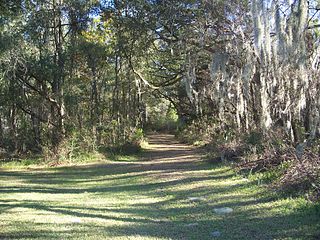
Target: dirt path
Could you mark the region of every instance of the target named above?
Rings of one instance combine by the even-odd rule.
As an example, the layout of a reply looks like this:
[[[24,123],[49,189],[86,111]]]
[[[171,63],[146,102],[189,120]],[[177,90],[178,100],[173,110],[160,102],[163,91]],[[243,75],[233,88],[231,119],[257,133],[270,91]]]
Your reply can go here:
[[[194,147],[189,145],[179,143],[173,135],[164,134],[160,135],[149,135],[148,137],[149,149],[145,151],[142,157],[143,162],[141,162],[143,168],[141,170],[147,171],[154,170],[158,170],[159,174],[163,174],[168,177],[170,176],[170,172],[173,176],[179,173],[183,173],[183,171],[189,171],[194,168],[196,164],[201,162],[202,155],[200,151]]]
[[[221,239],[226,240],[241,239],[245,240],[250,239],[268,240],[273,239],[317,239],[316,234],[320,228],[320,221],[318,213],[310,208],[305,201],[292,199],[286,200],[272,198],[264,193],[262,188],[235,174],[231,169],[220,164],[209,164],[201,158],[201,153],[193,147],[178,143],[172,135],[150,135],[149,140],[149,149],[144,152],[142,158],[133,161],[117,159],[98,164],[93,164],[80,166],[18,171],[0,171],[0,239],[113,239],[120,240],[124,239],[153,240],[157,239],[192,240]],[[233,211],[222,215],[215,210],[227,207]]]

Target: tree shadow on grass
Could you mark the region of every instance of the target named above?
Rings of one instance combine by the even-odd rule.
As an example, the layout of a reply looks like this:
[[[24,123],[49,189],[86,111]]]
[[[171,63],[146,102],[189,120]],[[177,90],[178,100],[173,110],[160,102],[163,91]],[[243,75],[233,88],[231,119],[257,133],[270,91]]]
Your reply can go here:
[[[45,214],[67,218],[80,218],[81,222],[75,223],[63,222],[58,224],[47,221],[41,224],[26,220],[19,223],[7,218],[0,223],[10,229],[0,234],[0,238],[8,239],[87,239],[111,239],[115,238],[132,239],[140,237],[162,239],[213,239],[211,232],[216,231],[222,232],[219,239],[311,239],[316,239],[320,226],[320,213],[313,208],[283,212],[278,212],[283,209],[278,204],[271,204],[278,199],[259,191],[241,191],[245,189],[252,189],[252,183],[244,181],[235,182],[231,185],[224,183],[232,180],[234,174],[229,169],[216,164],[210,164],[200,161],[197,155],[191,150],[177,149],[166,149],[164,154],[159,151],[149,152],[150,156],[142,161],[132,163],[114,162],[110,164],[55,168],[38,171],[8,171],[0,172],[0,181],[5,184],[0,187],[0,217],[12,214],[23,209],[39,217]],[[217,215],[213,210],[220,207],[230,207],[235,210],[229,215]],[[115,199],[119,196],[130,198],[125,202],[108,202],[111,195]],[[33,193],[50,198],[45,200],[27,200]],[[101,198],[101,203],[91,206],[86,202]],[[204,197],[202,201],[190,201],[189,197]],[[160,144],[168,144],[167,137],[162,137]],[[66,194],[66,199],[61,198],[61,194]],[[71,200],[76,201],[71,205]],[[153,143],[159,143],[157,139]]]
[[[19,193],[39,193],[62,194],[71,194],[94,193],[98,194],[126,192],[149,193],[156,193],[158,189],[163,189],[180,185],[190,184],[194,182],[198,182],[212,180],[221,180],[229,178],[231,174],[224,175],[201,177],[188,177],[180,179],[174,180],[170,180],[158,182],[142,183],[118,185],[116,184],[111,186],[102,184],[98,184],[97,186],[93,187],[89,187],[73,186],[72,188],[63,186],[58,186],[60,182],[64,183],[69,182],[62,179],[58,181],[56,187],[51,187],[42,185],[32,186],[8,186],[10,187],[2,186],[0,188],[0,194]],[[22,181],[24,182],[31,183],[31,184],[40,183],[42,184],[47,182],[38,181],[39,179],[28,178]],[[211,190],[215,192],[221,193],[225,191],[229,191],[230,189],[224,187]],[[20,176],[15,176],[20,179],[24,179]],[[110,179],[106,179],[107,182]]]
[[[73,233],[69,231],[70,237],[80,237],[84,234],[95,234],[103,239],[109,239],[113,237],[123,237],[126,239],[129,237],[152,237],[161,239],[165,238],[174,239],[212,239],[211,232],[219,229],[222,235],[219,239],[313,239],[317,239],[317,234],[314,233],[319,226],[319,216],[314,213],[314,209],[312,208],[281,215],[267,216],[263,217],[254,210],[236,210],[231,214],[223,216],[217,216],[212,212],[208,214],[206,219],[192,218],[192,215],[203,214],[207,207],[202,205],[179,208],[167,208],[174,200],[170,200],[166,202],[139,205],[135,205],[129,208],[121,208],[68,206],[59,205],[55,206],[50,202],[35,202],[23,201],[11,203],[9,201],[1,202],[1,207],[17,207],[56,213],[78,218],[84,219],[82,223],[72,224],[65,223],[60,225],[76,229]],[[42,239],[45,233],[48,238],[55,237],[60,238],[65,236],[66,232],[57,230],[51,231],[34,230],[26,232],[3,235],[3,237],[18,238],[24,238]],[[90,224],[90,219],[112,220],[123,224],[116,224],[97,227],[97,226]],[[273,210],[266,207],[258,211],[268,211]],[[121,213],[121,216],[114,216],[115,213]],[[306,220],[306,215],[309,216]]]
[[[62,167],[49,170],[27,171],[0,171],[0,178],[13,179],[22,179],[25,183],[44,184],[50,184],[75,183],[93,181],[114,180],[118,179],[118,180],[131,178],[135,176],[140,177],[152,175],[154,173],[165,173],[186,172],[208,170],[212,168],[210,165],[203,163],[196,163],[188,161],[183,161],[183,159],[178,163],[167,162],[154,164],[153,163],[147,164],[141,164],[133,163],[127,164],[123,163],[103,164],[98,164],[75,167]],[[98,178],[106,177],[102,179]]]
[[[2,238],[19,239],[23,238],[36,239],[47,239],[60,238],[69,233],[71,237],[78,237],[86,233],[92,233],[104,239],[119,237],[130,237],[135,238],[135,236],[176,239],[212,239],[211,232],[216,230],[220,231],[222,235],[220,239],[272,239],[279,238],[302,239],[317,239],[314,233],[319,225],[319,217],[312,208],[287,214],[262,217],[260,212],[267,212],[273,210],[267,206],[254,210],[245,207],[270,202],[270,197],[260,198],[255,194],[237,195],[237,198],[222,194],[236,192],[250,183],[245,183],[228,186],[223,186],[212,189],[184,190],[175,191],[167,189],[164,194],[173,196],[167,200],[154,203],[142,204],[134,204],[122,208],[106,207],[65,206],[62,202],[58,204],[48,201],[39,202],[14,199],[0,200],[1,213],[17,208],[30,209],[36,211],[45,211],[66,216],[77,217],[84,219],[91,219],[110,220],[124,224],[101,227],[97,228],[88,223],[80,223],[75,227],[73,223],[68,227],[75,228],[74,232],[53,230],[45,232],[41,230],[31,230],[27,232],[9,233]],[[101,194],[108,193],[113,194],[121,192],[136,191],[143,195],[157,197],[157,191],[160,187],[165,188],[177,184],[204,181],[209,181],[210,177],[197,178],[190,178],[162,183],[136,184],[125,186],[89,188],[81,189],[69,189],[25,187],[17,188],[11,187],[11,191],[29,194],[33,192],[57,194],[66,193],[75,193],[92,192]],[[209,196],[210,194],[217,196],[214,201],[205,201],[197,203],[191,203],[186,196]],[[236,212],[225,216],[218,216],[213,212],[214,208],[227,206],[234,208]],[[229,174],[212,177],[221,180],[230,178]],[[11,193],[2,186],[1,193]],[[184,203],[181,208],[176,206],[177,202]],[[197,224],[196,227],[191,227],[186,224]],[[198,217],[204,215],[204,220]],[[255,197],[259,200],[251,200]],[[16,176],[20,178],[24,176]]]

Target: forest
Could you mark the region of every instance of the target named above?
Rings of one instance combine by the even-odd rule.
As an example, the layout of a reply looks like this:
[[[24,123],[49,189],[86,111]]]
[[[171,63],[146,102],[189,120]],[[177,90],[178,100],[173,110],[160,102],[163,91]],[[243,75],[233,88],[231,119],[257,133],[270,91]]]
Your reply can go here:
[[[89,0],[0,0],[0,216],[0,239],[166,239],[320,239],[320,0]],[[50,214],[41,223],[33,219],[40,214]],[[25,212],[20,219],[11,220],[14,212]],[[209,205],[218,216],[208,215],[205,210]],[[109,213],[100,206],[114,202]],[[252,214],[260,217],[261,224],[253,222]],[[56,223],[55,214],[61,214],[61,222]],[[240,227],[237,219],[244,219],[244,226]],[[55,202],[47,202],[50,192]],[[228,230],[228,221],[232,223],[232,231]],[[212,222],[220,221],[217,226],[211,227]],[[286,226],[279,223],[291,219]],[[60,224],[57,232],[55,224]]]

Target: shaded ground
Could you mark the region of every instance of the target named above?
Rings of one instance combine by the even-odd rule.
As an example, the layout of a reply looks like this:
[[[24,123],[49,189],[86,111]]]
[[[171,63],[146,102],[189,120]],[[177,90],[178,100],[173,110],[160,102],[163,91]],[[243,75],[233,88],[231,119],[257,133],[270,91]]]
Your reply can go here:
[[[177,143],[171,135],[155,135],[149,137],[150,149],[145,152],[139,161],[114,161],[103,164],[95,164],[83,166],[19,171],[0,171],[0,239],[320,239],[320,212],[302,199],[275,199],[247,180],[235,175],[229,168],[218,164],[210,164],[201,159],[201,154],[195,148]],[[218,215],[213,210],[219,207],[231,207],[235,211],[226,215]],[[201,201],[191,201],[189,197],[202,197]],[[217,230],[220,234],[218,238],[211,234]]]

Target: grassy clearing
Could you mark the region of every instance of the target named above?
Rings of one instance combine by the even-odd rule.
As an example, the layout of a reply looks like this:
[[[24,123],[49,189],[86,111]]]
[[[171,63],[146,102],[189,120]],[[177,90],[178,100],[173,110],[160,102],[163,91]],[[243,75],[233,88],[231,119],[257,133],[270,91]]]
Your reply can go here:
[[[249,180],[235,174],[230,168],[220,164],[211,164],[204,161],[193,161],[199,157],[186,147],[170,144],[167,150],[163,150],[163,145],[158,145],[144,154],[150,158],[140,159],[136,158],[128,159],[122,157],[109,160],[109,163],[25,170],[1,170],[0,175],[0,239],[202,239],[215,239],[211,233],[218,230],[222,235],[217,239],[320,239],[320,208],[301,198],[279,198]],[[231,207],[235,211],[226,215],[217,215],[213,209],[219,207]],[[201,201],[190,201],[188,197],[204,197]]]

